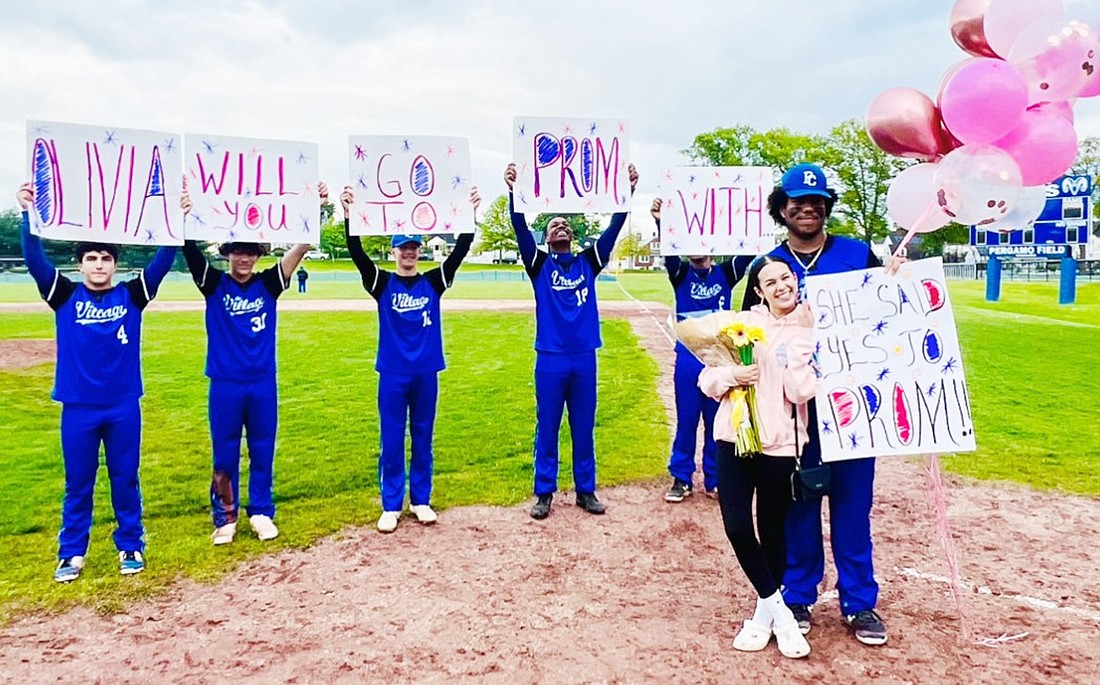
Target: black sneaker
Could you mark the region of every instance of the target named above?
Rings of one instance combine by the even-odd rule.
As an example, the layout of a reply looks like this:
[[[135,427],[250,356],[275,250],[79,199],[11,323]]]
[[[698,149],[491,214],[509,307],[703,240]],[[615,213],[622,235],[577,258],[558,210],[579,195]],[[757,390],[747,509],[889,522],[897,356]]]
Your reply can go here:
[[[875,646],[887,643],[887,634],[885,625],[880,616],[873,610],[865,610],[845,617],[845,622],[854,632],[855,638],[863,644]]]
[[[796,604],[788,606],[798,624],[799,629],[802,635],[807,635],[810,631],[812,626],[811,621],[811,607],[807,605]]]
[[[576,498],[576,505],[580,507],[591,514],[598,515],[604,514],[606,510],[605,506],[597,499],[595,493],[577,493]]]
[[[681,502],[686,498],[692,495],[692,487],[690,483],[678,479],[674,479],[673,484],[664,496],[665,501],[675,503]]]
[[[538,495],[536,503],[532,507],[530,511],[530,516],[535,519],[539,520],[547,518],[550,512],[551,505],[553,498],[553,494]]]

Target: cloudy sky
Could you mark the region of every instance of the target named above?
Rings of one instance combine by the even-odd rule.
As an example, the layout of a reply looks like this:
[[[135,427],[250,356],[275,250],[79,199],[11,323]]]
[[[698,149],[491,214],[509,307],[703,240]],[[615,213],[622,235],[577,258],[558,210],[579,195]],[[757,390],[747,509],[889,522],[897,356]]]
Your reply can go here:
[[[470,138],[474,177],[487,199],[503,192],[502,169],[511,158],[511,122],[514,115],[628,118],[632,126],[631,155],[643,175],[639,194],[655,189],[660,168],[686,161],[679,153],[698,133],[739,123],[820,133],[849,118],[861,118],[874,95],[892,86],[914,86],[934,96],[943,71],[966,56],[952,41],[947,27],[952,0],[683,0],[558,0],[551,2],[483,0],[265,1],[159,0],[39,1],[0,0],[5,20],[0,28],[0,208],[15,207],[13,192],[27,174],[26,121],[37,119],[130,128],[311,141],[319,143],[322,178],[335,188],[348,180],[347,139],[348,134],[452,135]],[[1084,100],[1077,105],[1078,136],[1100,135],[1100,104]]]

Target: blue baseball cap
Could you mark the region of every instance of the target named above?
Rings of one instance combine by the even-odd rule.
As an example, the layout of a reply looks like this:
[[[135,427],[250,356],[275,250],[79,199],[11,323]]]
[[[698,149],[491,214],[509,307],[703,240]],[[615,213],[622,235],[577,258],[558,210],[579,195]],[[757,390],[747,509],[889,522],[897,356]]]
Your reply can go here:
[[[831,194],[827,186],[827,180],[821,168],[811,163],[800,163],[790,168],[783,174],[780,185],[789,198],[796,198],[813,195],[830,198]]]
[[[391,240],[391,248],[397,248],[410,243],[414,243],[421,246],[423,243],[421,235],[405,234],[399,234],[393,236]]]

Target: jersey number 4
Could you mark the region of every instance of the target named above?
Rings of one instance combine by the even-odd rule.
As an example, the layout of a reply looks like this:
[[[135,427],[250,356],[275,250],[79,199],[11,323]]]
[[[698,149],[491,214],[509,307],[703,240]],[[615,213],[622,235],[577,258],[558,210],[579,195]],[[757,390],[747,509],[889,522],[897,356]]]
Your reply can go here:
[[[122,345],[128,345],[128,338],[124,326],[120,326],[117,332],[116,337]]]

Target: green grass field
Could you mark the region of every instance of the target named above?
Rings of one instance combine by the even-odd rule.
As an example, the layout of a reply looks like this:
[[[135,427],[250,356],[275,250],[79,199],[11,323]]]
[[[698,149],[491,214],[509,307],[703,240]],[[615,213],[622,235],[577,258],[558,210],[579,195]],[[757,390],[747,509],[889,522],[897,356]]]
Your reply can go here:
[[[13,551],[0,573],[0,622],[29,611],[58,610],[80,603],[109,611],[164,588],[182,576],[210,582],[240,568],[238,563],[264,551],[305,546],[348,525],[371,525],[379,513],[376,468],[378,438],[374,360],[377,321],[371,313],[283,312],[279,324],[281,416],[275,486],[282,536],[262,546],[245,531],[232,546],[212,547],[207,498],[210,471],[203,364],[205,343],[201,312],[151,312],[146,316],[143,479],[148,537],[148,572],[124,580],[118,575],[110,535],[113,523],[104,471],[97,489],[92,547],[84,577],[67,587],[51,581],[63,480],[58,437],[59,407],[49,400],[53,364],[0,373],[0,396],[11,447],[1,457],[0,546]],[[1089,495],[1100,495],[1100,431],[1092,404],[1100,392],[1100,376],[1090,371],[1100,332],[1100,283],[1080,286],[1077,306],[1059,307],[1056,284],[1005,284],[1002,303],[986,303],[982,283],[954,282],[950,287],[963,349],[979,449],[976,453],[946,457],[946,468],[965,475]],[[528,499],[532,480],[531,446],[534,420],[532,317],[526,314],[449,312],[443,319],[449,369],[441,375],[441,396],[435,443],[436,471],[434,503],[440,508],[477,503],[511,505]],[[639,346],[625,322],[605,320],[596,432],[600,486],[664,478],[670,429],[655,391],[657,365]],[[617,282],[600,282],[600,298],[626,298],[620,284],[638,299],[671,302],[671,293],[663,272],[622,274]],[[52,318],[44,304],[40,313],[0,313],[0,339],[52,339]],[[530,299],[528,282],[460,280],[450,298]],[[366,297],[357,282],[316,280],[305,297]],[[33,286],[1,284],[0,301],[36,301]],[[197,300],[192,284],[184,281],[167,285],[164,295]],[[562,488],[570,488],[567,430],[563,430]]]

